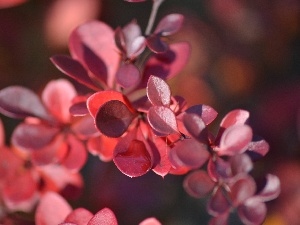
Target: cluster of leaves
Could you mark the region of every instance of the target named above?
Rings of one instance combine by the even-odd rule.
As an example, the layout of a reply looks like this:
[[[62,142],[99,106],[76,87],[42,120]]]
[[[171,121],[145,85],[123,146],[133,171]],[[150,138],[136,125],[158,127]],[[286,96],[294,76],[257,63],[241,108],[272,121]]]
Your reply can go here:
[[[152,33],[148,33],[153,25],[149,19],[149,25],[144,36],[136,21],[132,21],[122,28],[113,29],[103,22],[97,21],[90,21],[76,28],[70,36],[69,47],[71,56],[59,55],[51,57],[51,61],[60,71],[89,88],[90,92],[84,95],[79,95],[71,83],[64,79],[50,81],[44,89],[40,97],[29,89],[19,86],[11,86],[0,91],[0,111],[7,116],[24,119],[12,133],[10,150],[5,147],[1,148],[0,173],[6,175],[0,177],[3,208],[13,211],[17,210],[30,211],[39,200],[36,212],[36,224],[53,224],[60,223],[65,225],[78,224],[118,224],[112,210],[104,209],[94,215],[84,209],[71,210],[70,206],[53,191],[65,195],[72,195],[70,191],[82,188],[82,182],[79,172],[86,162],[88,152],[99,157],[103,161],[112,161],[122,173],[130,177],[142,176],[151,170],[162,177],[171,174],[183,175],[189,173],[184,182],[184,188],[193,197],[202,197],[212,194],[208,204],[208,213],[214,217],[210,224],[226,224],[231,210],[236,208],[241,219],[245,224],[261,224],[266,216],[265,202],[278,197],[280,182],[276,176],[268,174],[263,185],[258,187],[255,181],[249,174],[253,166],[253,161],[264,156],[270,150],[267,141],[255,136],[247,122],[249,115],[247,111],[239,109],[230,112],[221,120],[219,133],[215,137],[208,129],[208,125],[214,121],[217,116],[216,110],[205,104],[190,106],[181,96],[172,96],[170,88],[166,81],[178,74],[188,61],[191,50],[188,43],[184,42],[168,44],[168,36],[177,32],[183,24],[184,17],[179,14],[171,14],[163,17]],[[160,224],[156,219],[150,218],[140,224]],[[163,1],[153,0],[153,13]],[[18,192],[19,183],[26,184],[24,191]],[[54,205],[62,209],[52,212]],[[199,170],[205,166],[207,170]]]

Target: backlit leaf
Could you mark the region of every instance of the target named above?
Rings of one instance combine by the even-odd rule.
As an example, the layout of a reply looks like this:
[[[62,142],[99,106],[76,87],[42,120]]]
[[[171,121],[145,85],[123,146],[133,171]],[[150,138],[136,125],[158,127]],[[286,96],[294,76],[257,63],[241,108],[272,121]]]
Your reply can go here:
[[[150,76],[147,85],[147,94],[148,98],[153,105],[160,106],[168,106],[170,105],[171,97],[171,92],[168,84],[162,79],[158,77],[154,76]]]
[[[183,15],[179,14],[169,14],[161,19],[156,28],[154,32],[155,34],[159,34],[163,36],[166,36],[171,35],[177,32],[181,27],[183,23],[184,17]]]
[[[238,214],[242,222],[246,225],[255,225],[262,224],[266,216],[267,210],[267,208],[264,202],[262,202],[255,198],[249,198],[244,204],[238,207]]]
[[[201,117],[205,124],[206,125],[210,124],[217,116],[218,114],[213,108],[207,105],[202,104],[200,105],[195,105],[188,108],[185,112],[186,113],[191,113],[196,114]]]
[[[87,224],[88,225],[118,225],[117,219],[116,219],[115,215],[111,209],[107,208],[103,208],[103,209],[96,213],[92,218]]]
[[[73,223],[77,225],[86,225],[94,215],[89,211],[86,209],[82,208],[78,208],[74,210],[66,217],[66,218],[64,222],[67,223]]]

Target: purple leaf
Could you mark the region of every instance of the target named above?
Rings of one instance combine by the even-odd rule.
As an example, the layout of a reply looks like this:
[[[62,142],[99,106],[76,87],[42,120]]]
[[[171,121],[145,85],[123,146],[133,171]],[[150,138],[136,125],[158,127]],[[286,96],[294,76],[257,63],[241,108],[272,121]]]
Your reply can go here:
[[[196,170],[198,171],[194,171],[186,176],[183,183],[183,186],[187,193],[193,197],[197,198],[201,198],[204,197],[210,193],[213,189],[215,185],[215,184],[210,178],[206,172],[201,170]]]
[[[216,217],[211,218],[208,224],[209,225],[228,225],[229,212],[226,212],[226,213],[219,215]]]
[[[132,60],[134,59],[142,53],[146,47],[146,41],[145,37],[141,36],[135,38],[133,42],[127,48],[127,57]]]
[[[254,137],[252,141],[249,143],[247,151],[247,154],[249,154],[252,160],[256,160],[261,158],[265,156],[269,151],[270,146],[269,145],[265,140],[260,137]]]
[[[242,222],[246,225],[257,225],[262,224],[266,216],[267,210],[267,208],[264,202],[262,202],[255,198],[248,198],[244,203],[244,204],[238,207],[238,214]]]
[[[229,211],[231,206],[229,202],[223,193],[222,187],[218,187],[214,192],[213,196],[210,198],[207,204],[207,210],[210,215],[214,216],[218,216],[223,214]]]
[[[247,148],[252,139],[252,129],[247,125],[235,125],[226,129],[221,138],[219,148],[216,148],[216,152],[217,151],[219,155],[233,155],[243,153]]]
[[[122,54],[126,55],[126,46],[125,37],[121,27],[118,27],[115,31],[114,40],[115,38],[115,43],[118,48],[121,52]]]
[[[166,43],[162,41],[159,35],[154,34],[150,36],[149,36],[146,41],[147,46],[148,46],[151,51],[157,54],[158,53],[162,53],[166,52],[169,48],[169,47]]]
[[[64,222],[67,223],[71,223],[79,225],[86,225],[89,221],[94,215],[91,212],[84,208],[78,208],[74,210],[66,217],[66,218]]]
[[[84,116],[88,114],[89,113],[86,103],[86,101],[82,101],[84,102],[78,102],[72,105],[69,109],[70,114],[73,116]]]
[[[15,118],[24,118],[29,116],[38,117],[49,121],[53,121],[53,118],[51,117],[38,96],[31,90],[24,87],[18,86],[11,86],[6,88],[5,88],[0,91],[0,112],[8,116]]]
[[[136,86],[140,82],[141,78],[140,72],[138,68],[133,64],[129,63],[130,64],[125,64],[121,65],[116,75],[116,80],[120,86],[121,85],[124,88],[130,88]]]
[[[164,106],[154,106],[149,109],[148,114],[148,121],[150,125],[153,129],[159,133],[164,136],[166,136],[170,134],[178,132],[176,119],[175,115],[172,110]]]
[[[195,105],[188,108],[185,112],[187,113],[191,113],[196,114],[201,117],[205,124],[207,125],[209,124],[217,117],[218,113],[211,107],[207,105],[202,104],[200,105]]]
[[[159,34],[163,36],[166,36],[171,35],[177,32],[181,27],[183,23],[184,17],[183,15],[179,14],[170,14],[161,19],[156,28],[154,32],[154,34]]]
[[[50,59],[53,64],[62,72],[75,80],[80,83],[94,90],[100,89],[96,87],[90,78],[87,71],[86,70],[77,60],[75,60],[68,56],[62,55],[55,55],[57,56],[52,56]]]
[[[90,21],[81,25],[71,33],[69,44],[69,48],[72,56],[73,57],[78,60],[85,66],[89,68],[94,74],[98,78],[106,83],[109,87],[113,86],[114,77],[118,68],[120,60],[120,56],[117,50],[114,40],[114,32],[111,27],[102,22],[98,21]],[[100,63],[100,66],[97,64]]]
[[[231,187],[230,189],[231,189],[230,195],[233,203],[236,207],[237,206],[244,203],[244,201],[251,197],[255,194],[256,190],[256,184],[253,178],[252,177],[247,175],[247,176],[242,177],[235,182]]]
[[[249,112],[245,110],[237,109],[235,110],[233,110],[226,114],[224,118],[222,120],[220,124],[220,127],[227,128],[234,125],[240,125],[245,124],[249,117]]]
[[[154,74],[162,79],[167,80],[172,78],[180,72],[187,63],[190,56],[191,51],[190,46],[187,42],[178,42],[180,43],[170,44],[169,50],[161,54],[155,54],[149,58],[150,59],[146,62],[143,79],[143,83],[141,84],[141,88],[146,87],[149,77]]]
[[[171,92],[168,84],[162,79],[158,77],[154,76],[150,76],[147,85],[147,94],[148,98],[153,105],[160,106],[168,106],[170,105],[171,97]]]
[[[207,129],[204,122],[198,115],[194,114],[184,114],[183,117],[183,122],[186,129],[196,140],[202,143],[207,144],[208,142],[208,134]]]
[[[216,182],[219,180],[227,180],[227,179],[232,177],[232,172],[229,163],[223,159],[219,157],[217,157],[214,161],[212,157],[208,160],[207,171],[212,180]]]
[[[196,141],[197,140],[191,139],[187,139],[176,143],[175,147],[172,148],[170,152],[170,160],[175,167],[179,167],[183,166],[188,167],[194,169],[201,167],[208,159],[210,154],[207,150],[207,146]]]
[[[280,193],[280,181],[278,177],[274,175],[270,174],[267,174],[266,177],[266,184],[264,187],[257,195],[261,201],[269,201],[274,199],[277,198]]]
[[[55,136],[57,135],[60,130],[57,128],[48,126],[41,124],[31,124],[21,123],[21,124],[17,126],[12,135],[12,144],[23,149],[32,150],[34,150],[39,149],[44,147],[54,140]]]
[[[141,176],[145,174],[150,170],[152,166],[152,162],[151,157],[144,142],[140,140],[136,139],[136,131],[128,132],[127,135],[120,140],[116,146],[114,152],[114,156],[113,160],[115,164],[121,172],[130,177],[136,177]]]
[[[112,100],[103,104],[99,109],[95,117],[95,122],[96,126],[101,133],[109,137],[115,137],[113,138],[119,137],[124,133],[125,133],[128,127],[131,123],[135,116],[134,115],[128,108],[124,103],[118,100]]]
[[[245,174],[251,171],[253,167],[253,164],[250,157],[246,154],[237,154],[239,155],[235,155],[231,157],[230,158],[230,163],[231,167],[232,175]]]

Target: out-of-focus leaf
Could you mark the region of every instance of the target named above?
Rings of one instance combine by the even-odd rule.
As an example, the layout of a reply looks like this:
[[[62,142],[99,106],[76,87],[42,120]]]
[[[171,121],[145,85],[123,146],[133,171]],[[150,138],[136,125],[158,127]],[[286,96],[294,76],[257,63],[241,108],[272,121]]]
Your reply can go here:
[[[118,225],[117,219],[116,219],[115,215],[111,209],[107,208],[103,208],[103,209],[96,213],[88,223],[87,225]]]
[[[223,159],[219,157],[217,157],[214,161],[211,156],[208,162],[207,169],[207,171],[210,177],[213,181],[218,182],[218,180],[225,180],[232,177],[231,164],[226,161]]]
[[[206,145],[200,143],[193,139],[185,139],[187,140],[180,141],[171,149],[170,154],[170,160],[175,167],[179,167],[184,166],[194,169],[201,167],[204,163],[208,160],[209,156]]]
[[[114,154],[114,158],[113,160],[115,164],[121,172],[130,177],[137,177],[145,174],[151,169],[152,165],[152,161],[151,156],[146,147],[145,143],[141,140],[136,139],[136,131],[130,132],[124,137],[120,140],[115,148]]]
[[[21,123],[21,124],[17,126],[13,132],[12,137],[12,144],[17,147],[22,149],[29,150],[35,150],[40,149],[51,143],[59,132],[59,128],[42,124],[33,124]]]
[[[139,223],[139,225],[162,225],[156,218],[152,217],[148,218],[146,218],[146,219]]]
[[[151,51],[157,54],[159,53],[160,54],[166,52],[169,48],[169,47],[166,43],[162,41],[159,35],[153,34],[148,37],[146,41],[147,45]]]
[[[74,210],[66,217],[66,218],[64,222],[67,223],[72,223],[78,225],[86,225],[91,219],[94,215],[91,212],[84,208],[78,208]]]
[[[217,116],[218,114],[213,108],[207,105],[202,104],[200,105],[195,105],[188,108],[185,112],[186,113],[191,113],[196,114],[201,117],[205,124],[206,125],[210,124]]]
[[[3,146],[1,146],[0,149],[0,173],[1,181],[3,182],[12,178],[19,169],[20,168],[21,168],[24,162],[21,158],[16,155],[12,150]]]
[[[129,64],[124,64],[120,66],[117,72],[116,76],[116,80],[120,86],[121,85],[124,88],[130,88],[136,86],[140,82],[141,78],[140,72],[139,70],[134,64],[128,63]]]
[[[66,200],[56,193],[52,192],[49,192],[44,194],[40,201],[36,210],[35,217],[35,221],[36,225],[51,225],[58,224],[64,221],[67,216],[72,210],[71,206],[68,204]]]
[[[68,152],[66,156],[63,160],[62,164],[68,169],[73,172],[77,172],[85,165],[87,158],[87,151],[84,145],[81,140],[76,139],[73,135],[68,135],[68,136],[66,139],[66,140],[68,144]]]
[[[216,149],[219,155],[233,155],[243,153],[247,148],[252,139],[252,129],[247,125],[235,125],[226,129],[223,134],[220,141],[220,145],[218,149]]]
[[[150,75],[147,85],[147,94],[148,98],[153,105],[158,106],[168,106],[170,105],[171,97],[171,92],[168,84],[162,79],[158,77],[152,75],[151,77]]]
[[[230,203],[226,197],[224,195],[222,189],[222,187],[218,187],[217,190],[214,190],[214,194],[209,200],[207,204],[207,210],[210,215],[214,216],[218,216],[228,212],[229,211],[231,207]]]
[[[248,148],[246,152],[250,156],[252,160],[256,160],[261,158],[265,156],[269,151],[270,146],[269,145],[265,140],[260,137],[258,137],[254,136],[253,140],[249,143]]]
[[[163,36],[166,36],[171,35],[179,31],[183,23],[184,17],[183,15],[179,14],[169,14],[161,19],[156,28],[154,32],[155,34],[159,34]]]
[[[72,32],[69,43],[69,47],[72,57],[78,60],[84,65],[89,68],[94,75],[108,85],[108,87],[112,87],[114,78],[119,65],[120,57],[118,53],[117,48],[114,41],[114,32],[111,27],[100,21],[90,21],[78,27]]]
[[[17,6],[17,5],[25,3],[28,0],[1,0],[0,3],[0,9],[5,8],[14,7],[12,6]],[[142,0],[131,0],[134,1],[144,1]]]
[[[99,132],[96,128],[94,123],[94,119],[89,115],[88,115],[81,118],[77,121],[72,124],[71,129],[78,138],[85,140],[91,137],[93,137],[99,134]]]
[[[149,58],[146,64],[143,77],[143,81],[141,84],[141,88],[146,87],[149,77],[153,75],[157,76],[165,80],[171,79],[181,71],[187,63],[190,56],[191,51],[190,46],[187,42],[180,42],[169,45],[169,50],[161,54],[155,54]]]
[[[261,201],[269,201],[274,199],[277,198],[280,192],[280,181],[278,177],[274,175],[270,174],[267,174],[266,177],[266,183],[264,187],[257,195]]]
[[[101,133],[109,137],[115,137],[113,138],[119,137],[126,132],[127,129],[131,123],[135,116],[123,102],[118,100],[112,100],[103,104],[96,114],[95,121],[96,126]]]
[[[12,86],[5,88],[0,91],[0,112],[8,116],[16,118],[24,118],[28,116],[32,116],[41,118],[50,121],[54,120],[53,119],[48,112],[42,103],[39,97],[31,90],[21,86]]]
[[[84,102],[79,102],[72,105],[69,109],[70,114],[73,116],[84,116],[90,112],[88,111],[87,106],[85,100]]]
[[[143,2],[147,0],[125,0],[124,1],[136,3],[134,2]]]
[[[229,214],[228,212],[220,215],[219,215],[216,217],[211,218],[208,224],[209,225],[228,225],[228,220]]]
[[[68,56],[62,55],[55,55],[57,56],[52,56],[50,59],[55,66],[62,72],[75,80],[80,83],[94,90],[98,90],[99,88],[95,86],[95,85],[89,76],[88,73],[84,67],[76,60],[75,60]]]
[[[178,132],[176,119],[175,115],[172,110],[164,106],[154,106],[149,109],[148,114],[148,121],[150,125],[152,128],[163,136],[166,136],[170,134]]]
[[[246,225],[257,225],[262,224],[266,216],[267,210],[267,208],[264,202],[262,202],[255,198],[248,198],[244,203],[244,204],[238,207],[238,214],[242,222]]]
[[[196,170],[198,171],[194,171],[186,176],[183,183],[183,186],[187,193],[193,197],[198,198],[204,197],[212,191],[215,185],[215,184],[211,179],[206,172],[201,170]]]
[[[57,79],[59,80],[54,80],[49,82],[44,89],[42,93],[42,99],[49,112],[57,118],[60,122],[65,123],[69,123],[70,121],[70,114],[69,109],[71,105],[71,103],[73,99],[77,94],[77,93],[74,87],[68,80],[64,79]]]
[[[251,171],[253,167],[253,164],[250,157],[246,154],[239,154],[232,156],[229,161],[230,161],[231,171],[232,175],[245,174]]]
[[[244,203],[245,201],[246,200],[254,195],[256,191],[256,184],[253,178],[252,177],[247,175],[238,179],[230,188],[231,191],[230,194],[232,201],[233,205],[237,206]]]

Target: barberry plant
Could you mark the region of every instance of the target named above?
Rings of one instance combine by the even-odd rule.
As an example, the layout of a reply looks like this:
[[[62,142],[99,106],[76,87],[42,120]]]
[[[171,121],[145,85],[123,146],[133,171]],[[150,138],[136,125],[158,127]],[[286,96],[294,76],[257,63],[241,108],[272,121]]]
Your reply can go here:
[[[213,107],[203,104],[190,106],[183,97],[173,95],[167,81],[177,75],[188,62],[191,50],[189,42],[169,43],[168,36],[175,34],[183,25],[184,16],[180,14],[169,14],[162,18],[154,28],[154,22],[158,8],[165,0],[152,0],[153,5],[148,24],[144,34],[135,19],[123,27],[113,28],[101,21],[89,21],[76,28],[72,33],[69,40],[70,55],[56,55],[51,57],[52,63],[63,73],[86,87],[89,92],[79,95],[71,82],[65,79],[52,80],[45,87],[40,96],[25,87],[13,86],[0,90],[0,112],[7,116],[24,120],[13,131],[10,146],[6,148],[1,141],[0,175],[1,203],[0,213],[1,220],[5,221],[7,215],[15,211],[35,212],[35,224],[40,225],[70,225],[117,224],[117,218],[110,209],[105,208],[94,214],[83,208],[73,210],[64,198],[73,197],[84,187],[80,171],[87,161],[88,153],[98,156],[101,161],[107,162],[112,161],[121,172],[130,177],[143,176],[151,170],[162,178],[169,174],[186,176],[182,185],[188,194],[196,198],[208,196],[207,211],[212,217],[209,224],[227,224],[230,213],[235,209],[242,222],[247,225],[261,224],[265,219],[267,211],[265,202],[276,198],[280,191],[280,181],[275,175],[267,174],[262,185],[258,185],[257,181],[250,174],[253,167],[253,162],[265,156],[269,150],[269,146],[265,139],[255,136],[248,122],[249,112],[242,109],[232,110],[223,117],[217,135],[210,131],[210,125],[219,115]],[[156,218],[149,218],[139,224],[144,225],[157,225],[161,224]],[[127,0],[134,3],[143,2],[146,0]],[[23,186],[22,192],[17,188]]]

